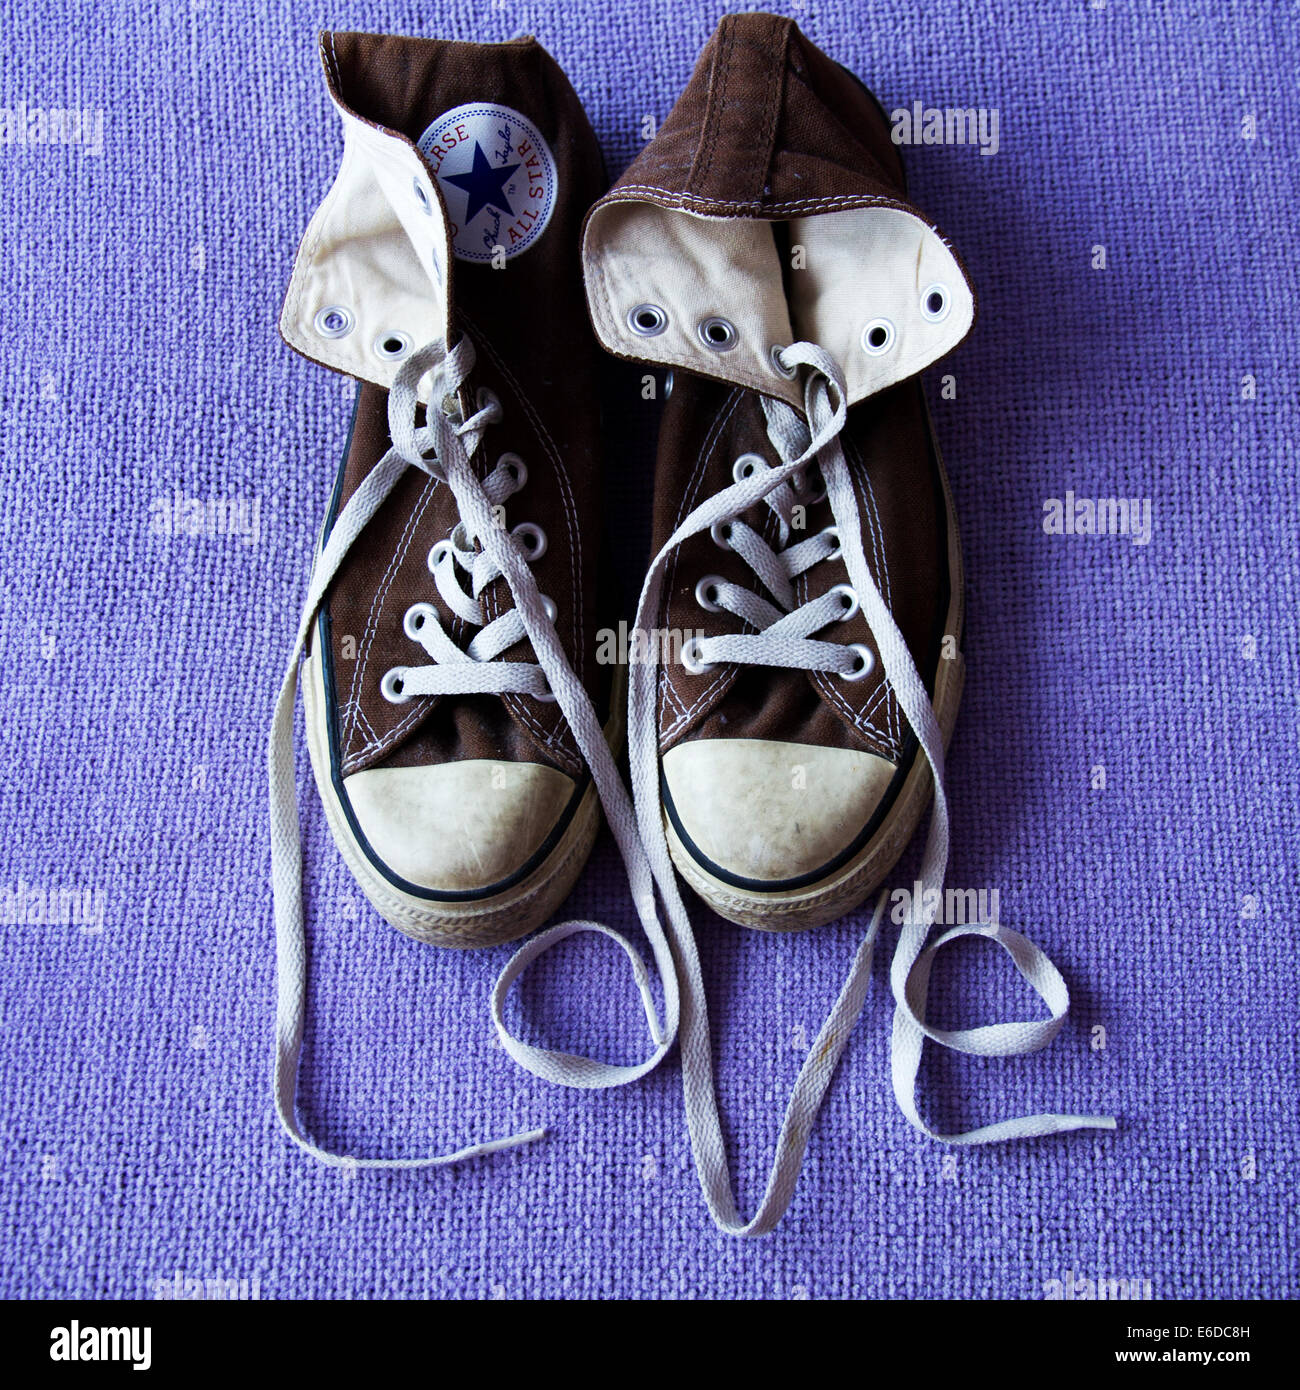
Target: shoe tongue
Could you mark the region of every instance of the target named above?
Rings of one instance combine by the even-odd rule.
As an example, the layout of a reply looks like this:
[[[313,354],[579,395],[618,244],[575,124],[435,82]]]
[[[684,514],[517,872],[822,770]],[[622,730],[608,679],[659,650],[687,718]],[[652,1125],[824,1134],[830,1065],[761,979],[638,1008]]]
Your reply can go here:
[[[615,353],[727,380],[801,405],[802,389],[773,365],[772,350],[795,341],[814,341],[832,353],[846,371],[850,404],[913,375],[958,345],[973,323],[974,296],[955,253],[906,196],[888,121],[865,87],[808,41],[789,18],[745,13],[724,18],[699,59],[689,83],[661,129],[587,219],[583,250],[589,307],[603,345]],[[659,309],[660,315],[636,313],[644,305]]]

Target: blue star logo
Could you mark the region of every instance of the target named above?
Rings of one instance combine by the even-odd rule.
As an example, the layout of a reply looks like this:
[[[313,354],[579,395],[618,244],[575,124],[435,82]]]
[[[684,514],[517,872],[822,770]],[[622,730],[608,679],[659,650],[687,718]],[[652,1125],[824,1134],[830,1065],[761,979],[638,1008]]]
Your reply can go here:
[[[513,218],[513,211],[506,197],[504,185],[520,166],[519,162],[494,169],[477,140],[471,169],[463,173],[443,176],[443,182],[452,184],[469,195],[464,224],[469,224],[484,207],[492,206]]]

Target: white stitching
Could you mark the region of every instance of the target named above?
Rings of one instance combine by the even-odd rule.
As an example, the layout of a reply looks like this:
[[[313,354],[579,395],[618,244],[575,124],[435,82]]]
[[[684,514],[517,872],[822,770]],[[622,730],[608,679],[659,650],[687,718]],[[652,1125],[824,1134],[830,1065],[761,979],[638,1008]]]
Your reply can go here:
[[[709,460],[718,444],[722,431],[747,393],[741,388],[735,387],[716,417],[702,445],[677,514],[674,531],[692,508]],[[722,671],[688,707],[672,680],[671,668],[665,667],[665,678],[668,686],[673,690],[674,700],[681,714],[661,731],[661,738],[667,739],[673,736],[722,682],[727,679],[734,680],[738,672],[733,668],[724,667]],[[674,550],[665,585],[666,604],[671,603],[682,546],[678,545]]]
[[[360,704],[365,673],[378,625],[378,614],[382,612],[397,573],[409,550],[423,515],[437,488],[437,479],[428,478],[404,526],[399,548],[390,559],[389,565],[372,599],[347,701]],[[368,744],[356,751],[350,748],[355,726],[355,718],[344,731],[345,759],[365,757],[374,745]],[[428,706],[421,702],[380,741],[381,746],[408,725],[413,715],[427,710]]]
[[[897,726],[897,710],[887,681],[882,678],[869,702],[860,711],[856,711],[827,673],[811,673],[814,687],[861,732],[873,734],[882,747],[895,762],[901,759],[901,739]],[[848,440],[843,445],[847,457],[852,454],[858,465],[850,474],[862,510],[867,516],[872,535],[872,555],[876,557],[875,565],[864,555],[874,576],[879,576],[886,601],[892,610],[892,591],[885,562],[883,539],[874,491],[860,453],[852,450]],[[885,728],[879,727],[873,720],[882,703],[885,703]],[[876,541],[878,536],[880,540],[878,556]]]
[[[486,337],[462,309],[460,314],[514,393],[553,464],[562,490],[561,496],[569,535],[569,553],[573,599],[570,617],[580,667],[578,673],[581,684],[586,685],[585,642],[585,609],[580,623],[574,613],[582,607],[581,568],[577,514],[569,479],[559,452],[540,418],[514,376]],[[522,699],[509,702],[514,711],[541,742],[571,764],[575,762],[564,725],[549,734]],[[582,765],[580,755],[575,763],[580,770]]]
[[[628,184],[615,188],[603,202],[638,201],[624,197],[629,193],[642,193],[658,195],[670,206],[705,206],[726,209],[760,209],[765,213],[828,210],[838,207],[861,208],[875,207],[896,208],[907,213],[937,235],[946,247],[952,246],[939,230],[899,199],[866,194],[852,195],[839,195],[818,199],[790,200],[778,203],[765,203],[761,200],[722,200],[675,192],[651,185]]]

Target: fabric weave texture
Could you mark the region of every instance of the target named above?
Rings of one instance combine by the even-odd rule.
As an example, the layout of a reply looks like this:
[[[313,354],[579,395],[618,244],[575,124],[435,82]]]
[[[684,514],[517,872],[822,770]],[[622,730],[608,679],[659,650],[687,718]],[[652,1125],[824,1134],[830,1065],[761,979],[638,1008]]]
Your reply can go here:
[[[948,1132],[1030,1109],[1116,1114],[1119,1129],[954,1153],[919,1137],[896,1108],[888,1080],[890,916],[866,1007],[812,1135],[802,1180],[783,1224],[762,1242],[732,1242],[711,1227],[691,1164],[675,1055],[638,1085],[598,1095],[560,1090],[521,1072],[495,1043],[486,1000],[509,949],[450,954],[402,938],[372,913],[332,847],[301,752],[311,967],[300,1107],[321,1145],[369,1155],[416,1154],[545,1124],[548,1138],[527,1148],[432,1172],[348,1172],[314,1166],[277,1129],[269,1093],[274,987],[264,756],[266,727],[352,407],[352,383],[301,361],[274,328],[298,237],[335,171],[341,137],[316,66],[316,30],[325,25],[491,41],[534,32],[574,81],[617,175],[668,111],[726,5],[621,1],[218,6],[0,3],[8,54],[0,84],[0,267],[8,284],[0,372],[7,473],[0,510],[4,865],[0,872],[0,1295],[148,1298],[179,1275],[270,1297],[1053,1297],[1115,1279],[1150,1298],[1297,1295],[1297,722],[1297,341],[1286,320],[1300,287],[1289,237],[1297,182],[1296,8],[1130,0],[1062,8],[821,0],[775,5],[894,109],[996,110],[998,150],[944,143],[904,148],[911,193],[959,247],[980,297],[975,333],[927,382],[964,539],[967,685],[947,768],[954,822],[949,887],[980,891],[1059,964],[1074,997],[1070,1023],[1046,1053],[1003,1061],[927,1053],[920,1094],[930,1123]],[[759,1197],[783,1102],[869,920],[870,906],[812,934],[765,936],[720,922],[691,900],[709,994],[729,1150],[743,1208]],[[617,948],[581,937],[546,957],[515,1000],[517,1034],[619,1061],[641,1055],[645,1020]],[[611,368],[602,404],[612,438],[606,507],[628,617],[647,556],[654,418],[637,374]],[[936,968],[931,1017],[954,1028],[1034,1009],[1032,997],[999,954],[965,942]],[[1151,538],[1045,533],[1045,503],[1149,498]],[[606,833],[563,915],[635,930],[622,868]],[[50,112],[81,110],[75,139],[47,140]],[[911,886],[921,835],[892,879]]]

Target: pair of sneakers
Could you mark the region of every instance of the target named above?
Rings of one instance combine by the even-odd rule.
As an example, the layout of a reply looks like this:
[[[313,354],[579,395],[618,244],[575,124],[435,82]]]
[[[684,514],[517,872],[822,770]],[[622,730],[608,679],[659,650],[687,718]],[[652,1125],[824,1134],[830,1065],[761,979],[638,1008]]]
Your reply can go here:
[[[887,118],[868,91],[782,17],[754,13],[723,18],[670,116],[611,190],[582,104],[554,60],[531,38],[493,46],[351,33],[322,35],[322,64],[346,136],[341,169],[299,248],[279,327],[289,346],[359,382],[357,402],[271,735],[272,850],[280,972],[276,1080],[279,1116],[291,1135],[323,1161],[394,1166],[323,1153],[302,1134],[294,1104],[306,971],[292,733],[300,657],[307,745],[329,827],[349,867],[376,910],[403,933],[442,947],[492,946],[532,934],[568,895],[592,847],[602,809],[617,842],[660,980],[659,1003],[638,950],[602,924],[572,921],[530,938],[500,976],[491,1007],[504,1048],[527,1069],[562,1084],[597,1088],[636,1080],[680,1038],[687,1118],[705,1197],[720,1228],[743,1236],[771,1230],[789,1201],[813,1119],[864,998],[885,896],[794,1088],[761,1207],[745,1220],[732,1197],[712,1075],[705,991],[674,869],[722,917],[770,932],[816,927],[860,905],[893,868],[935,793],[920,883],[892,965],[894,1090],[911,1123],[926,1132],[914,1090],[924,1039],[983,1055],[1034,1050],[1058,1031],[1069,1003],[1061,975],[1024,936],[993,923],[932,932],[949,846],[942,762],[962,689],[962,571],[953,507],[917,376],[970,332],[975,298],[954,250],[909,200]],[[587,930],[612,936],[625,948],[650,1021],[650,1054],[623,1067],[532,1046],[505,1027],[503,1001],[527,963],[560,939]],[[609,574],[604,570],[598,349],[667,374],[654,484],[653,548],[626,663],[610,650]],[[926,992],[935,950],[972,932],[998,942],[1049,1006],[1049,1019],[947,1032],[926,1022]],[[1035,1115],[940,1139],[969,1143],[1113,1123],[1103,1117]],[[537,1138],[534,1131],[395,1166],[443,1163]],[[615,763],[625,733],[633,794]]]

